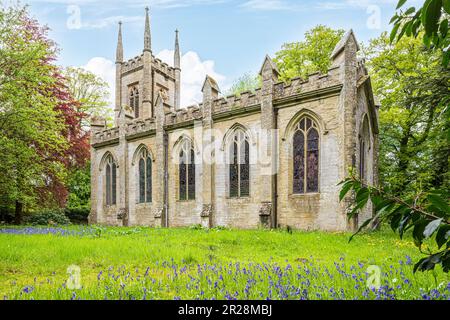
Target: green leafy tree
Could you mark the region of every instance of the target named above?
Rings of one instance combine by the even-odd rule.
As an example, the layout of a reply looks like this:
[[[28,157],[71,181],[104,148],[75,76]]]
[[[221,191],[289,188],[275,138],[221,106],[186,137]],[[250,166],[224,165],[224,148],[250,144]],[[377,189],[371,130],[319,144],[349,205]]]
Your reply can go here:
[[[100,116],[106,119],[108,124],[112,124],[113,117],[113,113],[112,109],[108,107],[109,88],[107,83],[102,79],[94,74],[84,69],[71,67],[65,69],[64,75],[66,84],[71,94],[79,103],[79,107],[78,111],[84,115],[82,121],[82,126],[84,130],[88,130],[91,118],[94,116]],[[68,196],[66,207],[70,210],[77,209],[89,210],[90,204],[90,165],[88,161],[82,166],[78,166],[74,167],[69,170],[67,182]]]
[[[113,116],[113,112],[111,108],[108,108],[109,86],[105,81],[91,72],[81,68],[68,67],[64,70],[65,82],[71,94],[75,100],[79,102],[79,107],[78,111],[85,115],[82,121],[82,126],[85,128],[89,127],[91,117],[96,116],[104,117],[108,123],[112,122]]]
[[[280,72],[280,80],[287,81],[298,76],[304,78],[309,74],[319,71],[323,73],[327,72],[331,65],[330,57],[333,50],[344,34],[344,30],[336,30],[322,25],[318,25],[305,33],[305,40],[300,42],[287,43],[283,45],[281,50],[276,53],[274,61],[277,65]]]
[[[69,195],[67,204],[67,208],[71,209],[90,208],[90,198],[91,194],[90,181],[90,166],[88,162],[85,167],[73,170],[69,173],[68,184]]]
[[[417,38],[421,37],[425,45],[429,48],[441,50],[443,54],[442,57],[443,64],[446,68],[450,61],[450,38],[449,27],[450,5],[450,0],[426,0],[421,8],[410,7],[406,10],[402,10],[407,2],[407,0],[400,0],[396,8],[397,12],[391,20],[394,25],[390,36],[391,41],[399,41],[404,36]]]
[[[341,183],[342,187],[340,198],[341,202],[352,191],[355,201],[348,214],[348,218],[352,219],[371,200],[374,206],[376,215],[363,223],[357,233],[372,225],[379,223],[387,223],[402,239],[407,231],[411,230],[415,244],[425,256],[414,266],[414,271],[427,271],[435,269],[436,265],[441,265],[445,273],[450,272],[450,217],[449,192],[436,190],[427,192],[422,192],[410,197],[397,197],[380,187],[368,186],[361,183],[358,178],[352,174],[350,178]],[[430,242],[434,240],[434,245]]]
[[[405,38],[391,45],[388,35],[385,33],[371,41],[369,47],[365,51],[376,95],[380,100],[381,104],[380,115],[380,170],[382,183],[396,195],[402,195],[413,194],[422,190],[429,190],[433,188],[449,189],[448,169],[450,149],[450,144],[448,140],[450,93],[448,89],[450,85],[450,71],[441,65],[441,54],[425,47],[418,38]]]
[[[238,79],[237,79],[228,92],[229,95],[239,95],[239,94],[247,91],[254,92],[257,88],[261,87],[261,80],[259,76],[251,74],[252,73],[247,73]]]
[[[448,175],[450,148],[449,132],[450,120],[449,108],[450,100],[450,70],[442,65],[442,52],[431,49],[424,45],[420,37],[406,37],[397,42],[391,42],[387,33],[373,40],[365,51],[376,95],[381,99],[380,120],[380,137],[381,141],[380,158],[381,186],[369,186],[364,184],[352,173],[341,185],[340,201],[344,200],[351,192],[352,205],[347,216],[351,220],[371,200],[376,215],[364,222],[358,232],[380,223],[389,225],[402,239],[408,231],[412,235],[415,245],[426,256],[416,263],[414,271],[427,271],[435,269],[437,265],[441,265],[444,272],[448,273],[450,269],[450,191]]]
[[[54,92],[56,82],[55,69],[49,62],[54,59],[55,51],[53,43],[43,36],[45,30],[38,26],[33,20],[29,19],[25,8],[17,7],[0,7],[0,199],[15,209],[16,222],[20,222],[24,205],[33,205],[38,197],[37,191],[49,182],[47,178],[62,179],[64,175],[64,166],[53,158],[55,154],[61,154],[67,147],[66,139],[60,134],[65,127],[64,120],[57,108],[59,101]]]

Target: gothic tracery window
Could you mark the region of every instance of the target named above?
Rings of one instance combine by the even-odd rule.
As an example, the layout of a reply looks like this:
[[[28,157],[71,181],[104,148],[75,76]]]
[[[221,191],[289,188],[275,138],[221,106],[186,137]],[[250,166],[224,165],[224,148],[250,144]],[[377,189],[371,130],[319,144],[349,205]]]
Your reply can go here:
[[[237,130],[233,136],[229,148],[229,186],[229,195],[231,198],[248,197],[250,194],[250,156],[250,146],[247,135],[241,130]]]
[[[310,117],[303,117],[297,126],[293,138],[293,190],[294,194],[314,193],[319,192],[319,134],[317,125]]]
[[[116,192],[117,166],[113,159],[112,155],[109,155],[106,160],[105,172],[106,184],[105,183],[106,190],[105,194],[106,198],[106,204],[107,206],[111,206],[116,205]]]
[[[366,147],[364,139],[361,138],[360,141],[360,159],[359,172],[361,181],[364,183],[366,178],[366,173],[365,164],[366,160],[365,153],[365,149]]]
[[[190,141],[186,140],[182,143],[180,150],[179,157],[179,200],[195,200],[196,193],[195,168],[195,153]]]
[[[369,138],[370,136],[369,123],[367,118],[365,115],[363,122],[361,131],[359,137],[359,172],[360,178],[363,183],[366,183],[367,177],[367,155],[368,151],[370,148],[370,142]]]
[[[139,118],[140,112],[140,107],[139,109],[140,104],[139,95],[139,91],[136,85],[135,87],[130,88],[129,101],[129,107],[133,109],[135,118]]]
[[[147,150],[144,148],[140,151],[139,158],[138,172],[139,174],[139,203],[148,203],[152,202],[152,160]]]

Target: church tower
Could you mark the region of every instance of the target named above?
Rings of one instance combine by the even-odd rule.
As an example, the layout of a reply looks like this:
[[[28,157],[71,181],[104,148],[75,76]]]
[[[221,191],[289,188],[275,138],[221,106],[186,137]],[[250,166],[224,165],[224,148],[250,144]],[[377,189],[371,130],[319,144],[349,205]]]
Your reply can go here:
[[[162,61],[153,54],[152,45],[150,10],[147,6],[145,9],[145,19],[143,49],[141,54],[128,60],[124,60],[123,40],[122,29],[122,22],[119,23],[119,30],[116,54],[116,82],[115,105],[115,127],[119,126],[120,113],[124,113],[126,121],[131,121],[135,119],[145,120],[155,118],[156,98],[161,95],[163,108],[165,113],[174,111],[180,109],[181,105],[181,61],[178,31],[176,31],[173,67]]]

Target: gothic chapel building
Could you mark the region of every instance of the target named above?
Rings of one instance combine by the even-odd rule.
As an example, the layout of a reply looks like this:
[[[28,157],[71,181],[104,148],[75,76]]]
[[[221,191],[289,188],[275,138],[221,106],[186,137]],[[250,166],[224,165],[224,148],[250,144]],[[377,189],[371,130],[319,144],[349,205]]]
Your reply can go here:
[[[347,175],[351,167],[368,183],[376,183],[378,148],[378,108],[375,104],[370,79],[363,61],[357,58],[358,44],[353,31],[349,31],[338,44],[331,56],[332,66],[326,74],[314,73],[304,79],[295,78],[287,83],[279,81],[277,68],[267,55],[261,69],[262,87],[254,91],[223,97],[216,81],[207,75],[202,90],[204,102],[190,107],[180,106],[180,49],[177,31],[173,68],[156,58],[152,52],[149,14],[147,8],[143,52],[136,57],[124,62],[121,24],[119,30],[116,60],[115,126],[107,130],[104,119],[97,118],[92,120],[91,157],[92,189],[90,223],[107,225],[130,226],[179,227],[201,224],[206,227],[225,226],[238,228],[277,227],[289,227],[306,230],[349,230],[364,222],[372,213],[371,204],[366,207],[358,219],[350,221],[346,218],[347,204],[339,202],[339,184]]]

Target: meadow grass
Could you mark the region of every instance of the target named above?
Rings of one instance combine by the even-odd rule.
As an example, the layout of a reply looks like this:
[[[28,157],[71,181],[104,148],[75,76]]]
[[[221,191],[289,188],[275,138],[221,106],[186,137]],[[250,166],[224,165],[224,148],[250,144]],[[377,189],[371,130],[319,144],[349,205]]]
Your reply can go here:
[[[73,226],[62,229],[0,227],[0,298],[7,299],[448,299],[450,295],[449,277],[439,268],[432,272],[413,274],[413,263],[418,261],[422,256],[409,236],[402,241],[388,229],[359,236],[349,243],[350,233],[299,232],[288,232],[281,230],[239,230],[186,228],[182,229],[114,228]],[[72,265],[80,266],[82,288],[78,290],[67,288],[67,268]],[[369,265],[379,266],[381,271],[381,287],[373,288],[367,286]]]

